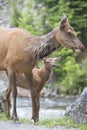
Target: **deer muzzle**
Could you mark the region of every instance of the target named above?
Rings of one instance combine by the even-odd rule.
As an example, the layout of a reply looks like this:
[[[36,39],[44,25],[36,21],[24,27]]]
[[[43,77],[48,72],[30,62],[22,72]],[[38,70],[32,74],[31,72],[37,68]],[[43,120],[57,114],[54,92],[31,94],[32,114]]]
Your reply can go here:
[[[78,54],[85,51],[85,47],[84,46],[80,48],[81,49],[75,48],[74,51]]]
[[[57,66],[58,65],[53,65],[52,68],[56,68]]]
[[[75,49],[75,51],[78,55],[81,51],[80,49]]]

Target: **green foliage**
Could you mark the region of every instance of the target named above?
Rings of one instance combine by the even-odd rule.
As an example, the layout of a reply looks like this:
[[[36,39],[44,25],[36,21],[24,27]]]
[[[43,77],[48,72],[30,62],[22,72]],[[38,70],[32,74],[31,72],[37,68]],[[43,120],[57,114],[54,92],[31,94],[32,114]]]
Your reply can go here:
[[[62,0],[53,0],[55,1],[49,0],[42,1],[40,0],[35,0],[38,2],[42,5],[42,9],[40,10],[40,14],[42,15],[39,16],[41,20],[40,20],[39,24],[40,23],[43,33],[44,34],[48,32],[53,29],[53,27],[59,26],[58,25],[58,24],[60,20],[62,13],[64,13],[65,12],[70,20],[72,20],[74,10],[73,12],[73,9],[70,9],[69,4],[70,6],[70,2],[65,0],[60,1]]]
[[[87,12],[86,14],[87,10],[87,2],[85,0],[81,1],[83,0],[74,1],[76,0],[71,0],[70,4],[71,2],[70,7],[74,9],[74,14],[72,22],[72,24],[79,33],[80,30],[80,35],[78,36],[80,36],[82,40],[85,44],[87,47]]]
[[[71,91],[72,93],[73,89],[75,89],[79,92],[81,89],[82,88],[84,87],[84,74],[80,67],[81,66],[77,63],[76,62],[74,57],[72,57],[68,56],[66,59],[64,66],[64,70],[66,71],[66,75],[62,81],[63,86],[65,86],[65,90],[70,91]]]
[[[79,130],[86,130],[87,128],[87,124],[80,124],[79,126]]]
[[[11,15],[11,26],[16,26],[17,28],[18,24],[18,19],[20,16],[21,15],[20,10],[17,3],[19,1],[12,0],[11,3],[12,8]]]
[[[1,12],[3,9],[3,8],[0,4],[0,14]]]
[[[21,14],[21,16],[18,21],[19,27],[21,27],[25,29],[34,34],[38,34],[39,36],[39,32],[38,29],[39,29],[37,21],[38,21],[38,14],[36,6],[35,8],[35,4],[34,0],[31,1],[27,0],[26,0],[24,8]]]
[[[74,12],[72,8],[71,10],[69,4],[70,6],[70,2],[65,0],[61,0],[63,1],[59,0],[57,4],[55,2],[55,6],[54,6],[50,9],[50,17],[48,17],[49,19],[49,23],[51,27],[52,28],[54,24],[54,27],[58,26],[58,23],[60,20],[62,13],[66,13],[68,17],[69,20],[72,20],[73,15],[73,11]],[[53,14],[54,17],[51,16]]]
[[[52,53],[52,57],[57,56],[61,56],[61,60],[58,62],[57,67],[55,70],[55,77],[57,82],[59,82],[59,85],[61,83],[63,78],[66,76],[66,72],[64,68],[64,67],[66,60],[67,56],[71,56],[71,58],[74,54],[72,50],[69,50],[65,48],[61,48],[61,49],[57,51],[56,56],[54,51],[53,55]]]
[[[5,113],[0,113],[0,120],[5,121],[9,120],[7,119],[9,118],[7,118]]]
[[[61,59],[59,63],[58,61],[57,67],[54,72],[55,74],[55,81],[57,85],[56,85],[59,89],[60,91],[72,93],[74,91],[72,90],[76,90],[79,94],[82,91],[85,86],[86,80],[86,76],[83,70],[82,71],[83,66],[82,68],[79,63],[77,63],[75,56],[76,58],[76,54],[71,50],[69,50],[65,48],[61,48],[58,52],[57,50],[57,55],[61,56]],[[52,56],[53,56],[54,58],[55,54],[54,52]]]
[[[82,67],[81,68],[84,74],[85,86],[87,86],[87,70],[86,72],[87,68],[87,57],[82,63]]]

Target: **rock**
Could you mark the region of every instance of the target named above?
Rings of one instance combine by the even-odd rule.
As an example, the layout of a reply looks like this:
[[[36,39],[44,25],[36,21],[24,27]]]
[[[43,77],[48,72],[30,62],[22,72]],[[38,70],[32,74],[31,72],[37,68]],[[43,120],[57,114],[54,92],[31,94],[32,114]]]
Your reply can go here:
[[[44,95],[45,98],[53,96],[52,95],[53,90],[51,88],[47,88],[47,90],[45,94]]]
[[[1,0],[0,3],[0,8],[1,6],[0,11],[0,26],[10,27],[10,17],[9,15],[11,12],[10,8],[11,10],[10,6],[10,2],[9,1],[5,1]]]
[[[40,96],[41,94],[41,97],[49,98],[50,97],[57,97],[59,93],[57,88],[48,88],[44,87],[42,90]]]
[[[5,95],[7,87],[7,86],[5,82],[1,80],[0,81],[0,112],[5,112],[6,111],[5,106],[6,108],[5,104],[6,94]]]
[[[87,86],[83,91],[81,95],[80,94],[79,98],[76,99],[74,103],[67,107],[66,110],[65,114],[66,116],[70,116],[76,123],[87,123]]]

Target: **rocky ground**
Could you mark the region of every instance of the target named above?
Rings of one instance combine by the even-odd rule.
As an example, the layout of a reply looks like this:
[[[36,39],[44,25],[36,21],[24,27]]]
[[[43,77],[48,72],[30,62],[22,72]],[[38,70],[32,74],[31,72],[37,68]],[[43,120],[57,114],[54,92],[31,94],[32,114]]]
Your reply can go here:
[[[27,124],[22,123],[24,124],[15,124],[11,122],[6,122],[0,121],[0,130],[80,130],[76,128],[66,128],[62,126],[58,126],[53,128],[47,128],[46,126],[42,126]]]

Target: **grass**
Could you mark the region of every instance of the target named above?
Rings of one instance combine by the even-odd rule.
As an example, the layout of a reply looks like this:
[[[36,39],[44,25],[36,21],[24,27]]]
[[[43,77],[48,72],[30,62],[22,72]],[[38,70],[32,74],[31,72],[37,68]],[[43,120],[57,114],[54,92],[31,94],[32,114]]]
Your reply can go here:
[[[22,118],[18,121],[20,121],[20,123],[25,123],[32,124],[32,121],[28,119]]]
[[[87,124],[80,124],[79,126],[79,130],[87,130]]]
[[[76,124],[73,120],[69,118],[64,116],[65,117],[52,119],[47,119],[39,122],[38,124],[40,125],[44,125],[48,127],[62,126],[66,127],[67,128],[78,128],[80,130],[87,130],[87,124]]]
[[[7,117],[5,113],[0,113],[0,121],[9,121],[7,120],[13,121],[11,117],[9,117],[9,120]],[[32,124],[32,121],[24,118],[22,118],[18,121],[21,123],[27,123]]]
[[[0,120],[3,121],[7,121],[9,119],[7,118],[5,113],[0,113]]]
[[[67,128],[78,128],[80,130],[87,130],[87,124],[76,124],[73,120],[69,118],[64,116],[65,117],[59,118],[47,119],[40,121],[37,123],[35,124],[38,125],[45,125],[45,126],[50,128],[51,127],[59,126],[63,126]],[[32,124],[32,121],[24,118],[22,118],[18,121],[21,123],[25,123]],[[8,121],[8,117],[7,119],[6,114],[2,113],[0,113],[0,120],[3,121]],[[12,122],[11,118],[10,119]]]
[[[47,119],[39,122],[39,125],[44,125],[48,127],[62,126],[64,126],[70,128],[71,127],[78,128],[78,125],[74,123],[74,121],[69,118],[68,118],[64,116],[63,118]]]

